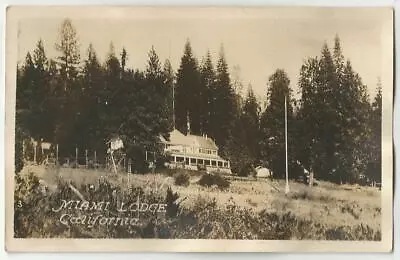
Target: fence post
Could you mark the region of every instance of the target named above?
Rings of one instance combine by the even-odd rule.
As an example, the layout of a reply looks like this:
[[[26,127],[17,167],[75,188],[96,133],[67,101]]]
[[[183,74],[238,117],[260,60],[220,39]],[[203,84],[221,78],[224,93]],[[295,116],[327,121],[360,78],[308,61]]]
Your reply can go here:
[[[86,164],[86,168],[88,168],[88,151],[89,150],[85,149],[85,156]]]
[[[59,152],[59,148],[57,143],[56,146],[56,165],[60,164],[59,163],[59,158],[58,160]]]
[[[128,174],[131,174],[132,172],[132,166],[131,159],[129,159],[128,162]]]
[[[94,154],[94,167],[97,168],[97,153],[95,149]]]
[[[25,139],[23,139],[22,144],[22,151],[23,149],[22,154],[23,154],[22,159],[24,162],[25,158],[25,147],[26,143],[25,145]]]
[[[42,138],[40,143],[41,147],[41,157],[43,161],[43,156],[44,158],[43,154],[44,156],[43,142],[43,138]]]
[[[33,147],[34,145],[34,164],[38,163],[37,162],[37,143],[34,143]]]
[[[78,167],[78,149],[76,146],[75,153],[75,159],[76,167]]]

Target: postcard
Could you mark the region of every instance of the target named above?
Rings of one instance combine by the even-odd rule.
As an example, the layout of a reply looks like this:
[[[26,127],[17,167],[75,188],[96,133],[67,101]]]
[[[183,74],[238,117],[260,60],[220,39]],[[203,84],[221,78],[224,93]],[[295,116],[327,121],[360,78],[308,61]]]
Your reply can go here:
[[[7,10],[6,33],[6,249],[11,252],[57,251],[246,252],[388,252],[392,250],[393,222],[393,135],[392,130],[394,67],[393,9],[386,7],[260,7],[74,6],[10,6]]]

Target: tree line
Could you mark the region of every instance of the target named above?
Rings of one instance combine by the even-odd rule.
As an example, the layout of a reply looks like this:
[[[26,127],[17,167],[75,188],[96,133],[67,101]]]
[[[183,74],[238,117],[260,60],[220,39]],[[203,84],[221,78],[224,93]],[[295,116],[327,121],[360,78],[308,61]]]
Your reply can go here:
[[[186,134],[207,135],[215,141],[223,157],[230,160],[233,172],[244,176],[251,173],[255,166],[262,165],[272,170],[274,177],[280,178],[285,175],[284,98],[288,99],[288,131],[289,167],[292,178],[300,173],[300,165],[313,172],[317,178],[338,182],[355,182],[361,173],[379,182],[381,174],[381,87],[378,82],[376,95],[371,103],[362,80],[342,54],[339,37],[335,37],[333,50],[324,44],[320,56],[307,59],[300,69],[300,77],[297,85],[301,96],[299,100],[295,100],[287,73],[282,69],[278,69],[270,76],[265,89],[265,100],[258,100],[250,85],[245,96],[238,92],[239,82],[230,75],[228,64],[222,46],[215,66],[209,51],[200,60],[195,56],[189,40],[185,44],[179,67],[175,72],[169,60],[161,62],[154,48],[150,47],[146,68],[142,70],[127,67],[128,54],[125,48],[117,53],[112,44],[104,63],[100,62],[91,43],[85,57],[81,59],[77,33],[70,20],[65,19],[60,26],[60,41],[54,45],[59,55],[53,59],[47,57],[42,40],[38,42],[32,53],[28,52],[24,62],[17,67],[16,148],[21,146],[19,141],[24,134],[38,140],[42,139],[60,145],[60,153],[66,156],[72,153],[77,145],[97,150],[100,157],[105,155],[107,140],[117,135],[123,139],[127,156],[131,158],[137,170],[145,170],[144,155],[146,150],[156,151],[161,155],[161,147],[157,144],[160,136],[167,138],[170,131],[175,128]],[[267,103],[264,110],[260,105],[263,101]]]

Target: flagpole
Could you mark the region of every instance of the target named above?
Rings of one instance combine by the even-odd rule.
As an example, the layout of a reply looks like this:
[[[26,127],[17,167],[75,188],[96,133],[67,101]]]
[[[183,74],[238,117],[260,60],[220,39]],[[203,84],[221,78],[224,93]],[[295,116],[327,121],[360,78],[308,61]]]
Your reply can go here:
[[[286,181],[285,194],[288,194],[290,191],[289,187],[288,172],[288,155],[287,138],[287,103],[286,94],[285,97],[285,155],[286,173]]]
[[[172,104],[173,120],[173,127],[175,130],[175,100],[174,102],[175,95],[174,90],[175,86],[174,88],[174,83],[172,82]]]

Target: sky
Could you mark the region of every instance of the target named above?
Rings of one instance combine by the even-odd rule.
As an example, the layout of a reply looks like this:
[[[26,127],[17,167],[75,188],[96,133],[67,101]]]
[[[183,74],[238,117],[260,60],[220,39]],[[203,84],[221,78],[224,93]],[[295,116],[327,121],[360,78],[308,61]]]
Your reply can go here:
[[[58,55],[53,45],[58,41],[60,24],[64,18],[70,18],[77,31],[82,59],[86,58],[88,45],[92,43],[102,63],[109,51],[111,41],[118,55],[124,46],[128,54],[127,67],[145,69],[149,49],[153,45],[162,62],[169,58],[175,71],[178,69],[186,40],[190,40],[194,54],[200,61],[209,49],[215,64],[222,44],[231,75],[240,78],[246,89],[249,83],[260,98],[265,99],[267,79],[278,68],[284,69],[288,74],[293,90],[297,92],[297,83],[301,66],[307,58],[319,55],[325,41],[331,49],[336,34],[340,37],[344,56],[351,61],[354,69],[361,76],[363,83],[367,85],[369,94],[374,97],[378,79],[382,74],[382,25],[388,10],[365,9],[293,8],[247,9],[238,8],[234,10],[192,9],[183,11],[175,10],[171,12],[160,10],[148,12],[128,12],[124,10],[121,14],[84,15],[84,11],[61,13],[55,15],[22,19],[19,22],[18,45],[18,61],[23,61],[27,52],[33,50],[38,40],[42,38],[47,56],[53,58]]]

